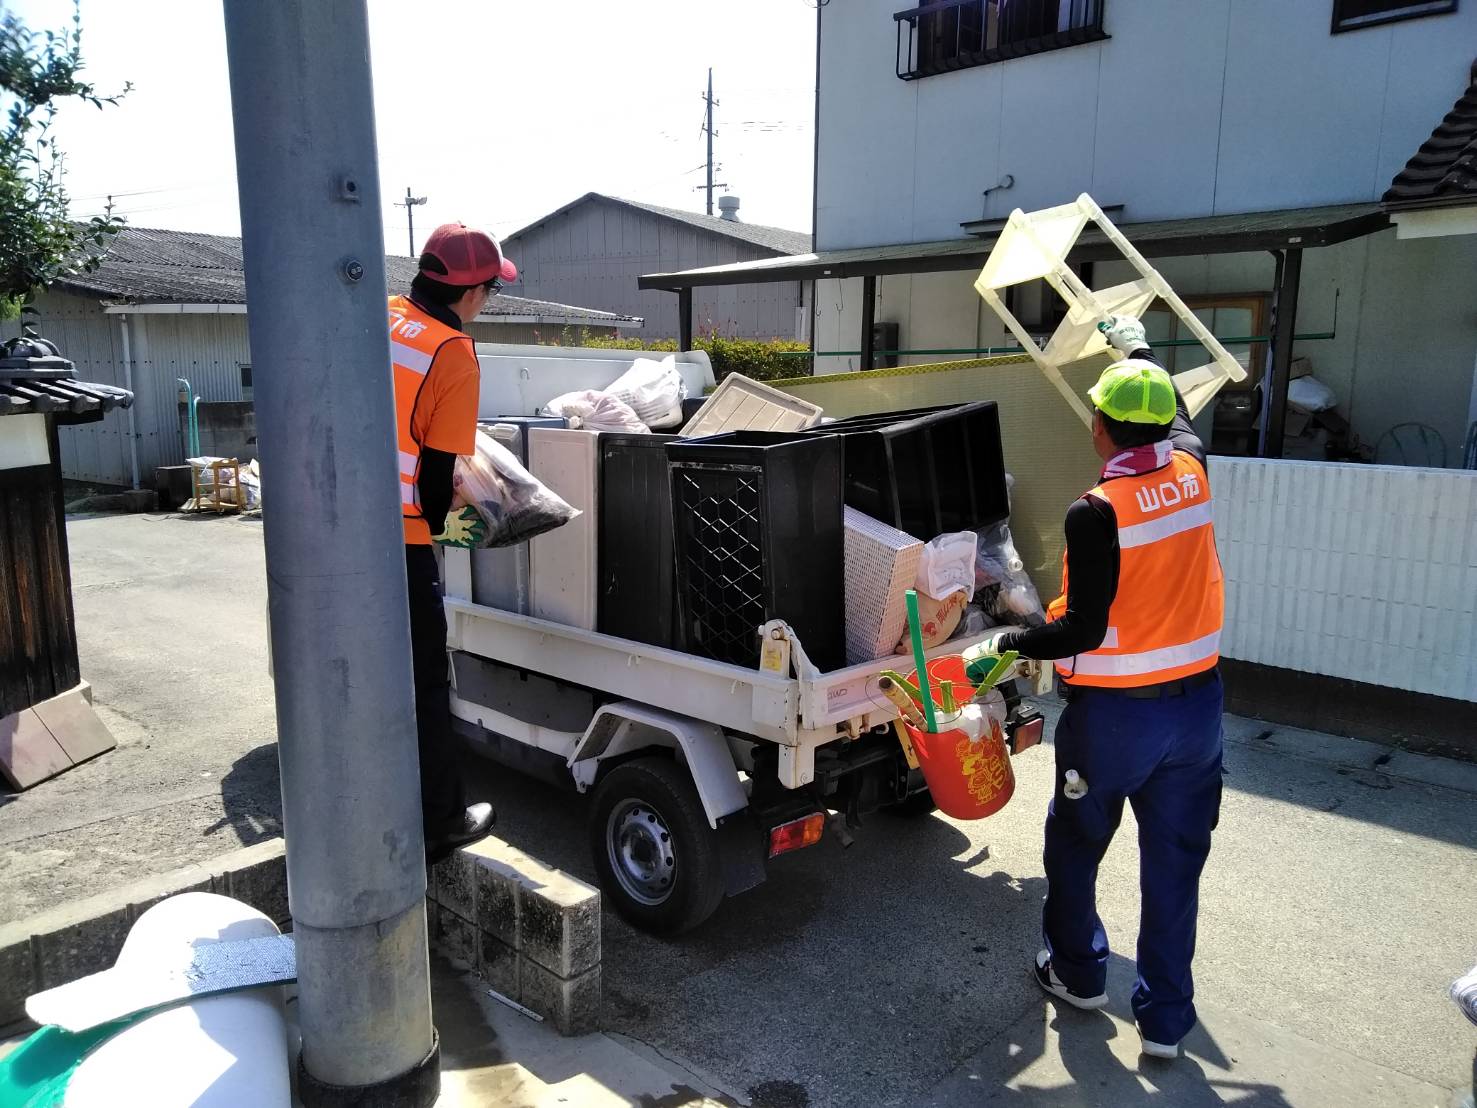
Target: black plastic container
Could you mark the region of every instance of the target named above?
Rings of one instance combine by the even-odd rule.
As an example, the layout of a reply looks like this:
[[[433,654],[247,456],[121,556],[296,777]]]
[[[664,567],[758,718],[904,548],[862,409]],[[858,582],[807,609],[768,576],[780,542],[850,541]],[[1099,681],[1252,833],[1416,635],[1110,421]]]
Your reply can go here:
[[[960,405],[917,409],[850,417],[812,428],[805,434],[843,436],[845,455],[845,504],[925,541],[945,533],[979,529],[1008,518],[1009,508],[997,405],[992,400]]]
[[[835,436],[762,432],[737,432],[669,443],[681,645],[688,652],[748,667],[757,667],[760,654],[758,628],[771,619],[783,619],[795,630],[812,662],[823,671],[839,668],[845,663],[844,624],[842,440]]]
[[[596,625],[600,632],[662,647],[679,648],[671,497],[666,444],[677,436],[662,434],[603,434],[600,441],[599,590]]]

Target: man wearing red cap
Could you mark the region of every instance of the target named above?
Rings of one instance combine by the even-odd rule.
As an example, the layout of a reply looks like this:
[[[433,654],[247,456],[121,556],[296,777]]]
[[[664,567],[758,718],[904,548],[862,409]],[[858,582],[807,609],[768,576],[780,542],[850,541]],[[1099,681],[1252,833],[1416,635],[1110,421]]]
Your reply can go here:
[[[486,836],[496,818],[490,803],[467,805],[451,735],[445,620],[437,562],[432,543],[471,546],[482,523],[470,507],[448,518],[453,496],[452,474],[456,456],[474,454],[480,377],[472,339],[463,332],[504,284],[516,281],[517,271],[491,235],[454,222],[440,226],[428,237],[408,296],[390,296],[388,306],[398,434],[400,485],[408,588],[425,842],[428,862],[434,864],[457,847]]]

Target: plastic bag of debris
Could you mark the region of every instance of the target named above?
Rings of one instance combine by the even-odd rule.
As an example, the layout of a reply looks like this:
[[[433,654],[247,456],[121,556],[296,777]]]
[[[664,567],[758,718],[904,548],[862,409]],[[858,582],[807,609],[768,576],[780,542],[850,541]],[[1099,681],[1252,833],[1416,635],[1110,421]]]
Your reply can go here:
[[[630,406],[610,393],[594,390],[583,390],[562,395],[550,401],[543,409],[541,415],[566,418],[569,428],[612,433],[649,433],[650,429]]]
[[[453,507],[472,506],[484,520],[488,532],[482,547],[498,547],[514,545],[561,526],[581,514],[526,470],[512,453],[490,436],[480,431],[476,435],[476,454],[457,458],[453,475]]]
[[[1008,522],[1003,521],[978,532],[978,552],[975,563],[976,600],[995,624],[1022,627],[1035,627],[1045,623],[1045,613],[1037,590],[1027,574],[1013,541]]]
[[[652,359],[637,358],[629,369],[603,391],[628,405],[651,430],[674,427],[682,423],[682,401],[687,395],[687,389],[676,366],[675,356],[669,355],[659,362]]]

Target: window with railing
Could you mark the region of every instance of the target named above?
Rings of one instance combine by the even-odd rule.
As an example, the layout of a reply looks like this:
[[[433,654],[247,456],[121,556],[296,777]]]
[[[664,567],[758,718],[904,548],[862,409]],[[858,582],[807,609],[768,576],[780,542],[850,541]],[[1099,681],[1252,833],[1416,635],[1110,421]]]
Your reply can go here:
[[[1337,33],[1407,19],[1457,11],[1457,0],[1334,0],[1331,31]]]
[[[1109,38],[1103,30],[1103,0],[936,0],[893,14],[897,29],[897,77],[909,80]]]

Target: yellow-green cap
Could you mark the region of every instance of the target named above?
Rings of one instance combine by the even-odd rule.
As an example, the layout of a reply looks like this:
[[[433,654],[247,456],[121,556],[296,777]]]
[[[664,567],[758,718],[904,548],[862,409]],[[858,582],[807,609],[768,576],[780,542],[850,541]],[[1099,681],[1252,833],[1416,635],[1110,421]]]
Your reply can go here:
[[[1168,372],[1149,361],[1129,359],[1109,365],[1089,392],[1089,396],[1097,408],[1110,418],[1123,422],[1164,425],[1171,423],[1175,417],[1177,404],[1173,385]]]

